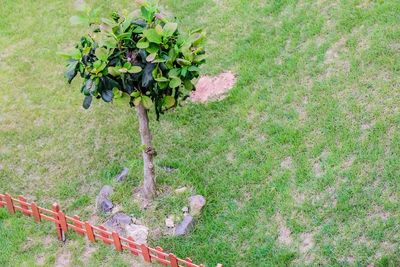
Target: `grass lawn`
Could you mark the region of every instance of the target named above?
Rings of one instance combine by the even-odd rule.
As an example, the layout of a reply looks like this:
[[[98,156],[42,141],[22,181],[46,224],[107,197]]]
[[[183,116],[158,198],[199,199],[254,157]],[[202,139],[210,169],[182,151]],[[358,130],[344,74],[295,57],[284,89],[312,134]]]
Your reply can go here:
[[[179,212],[187,196],[168,193],[184,185],[207,198],[207,205],[194,231],[185,238],[163,238],[150,243],[214,267],[219,262],[229,266],[301,266],[306,265],[347,266],[400,266],[400,2],[395,0],[279,0],[185,0],[166,0],[161,3],[187,26],[206,28],[208,33],[207,48],[209,59],[202,73],[214,75],[229,69],[237,73],[237,83],[225,100],[206,104],[189,104],[151,123],[158,155],[156,162],[161,197],[154,204],[153,214],[162,222],[168,214]],[[127,212],[145,220],[151,219],[132,202],[132,189],[141,183],[142,165],[135,112],[125,103],[106,104],[97,100],[87,112],[81,108],[82,97],[77,80],[69,87],[63,78],[64,60],[56,53],[71,47],[84,32],[69,24],[69,17],[74,14],[72,1],[2,1],[0,6],[0,192],[25,195],[46,208],[57,200],[68,214],[77,214],[86,220],[93,210],[95,196],[105,183],[117,187],[112,199]],[[82,237],[70,234],[64,247],[56,239],[53,224],[33,224],[30,219],[21,215],[13,216],[0,209],[0,266],[50,266],[64,261],[73,266],[129,266],[133,259],[130,255],[117,253],[110,247],[99,244],[88,246]],[[95,1],[105,15],[115,8],[132,9],[132,1],[100,1]],[[124,165],[130,168],[130,177],[121,185],[116,185],[112,179]],[[160,168],[166,164],[179,170],[168,174]]]

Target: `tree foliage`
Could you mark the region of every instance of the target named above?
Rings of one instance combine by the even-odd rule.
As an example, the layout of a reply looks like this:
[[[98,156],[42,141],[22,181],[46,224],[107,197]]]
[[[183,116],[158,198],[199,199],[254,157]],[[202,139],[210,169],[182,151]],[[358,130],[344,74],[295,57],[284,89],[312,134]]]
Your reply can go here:
[[[99,23],[90,22],[90,18],[83,16],[73,16],[70,21],[76,24],[82,23],[89,25],[90,33],[80,39],[73,52],[67,55],[68,61],[65,72],[65,76],[69,83],[79,74],[83,79],[81,91],[84,95],[83,105],[86,109],[90,107],[93,97],[108,102],[125,95],[129,97],[130,106],[138,106],[141,102],[146,109],[154,108],[158,119],[160,114],[169,109],[174,107],[194,89],[192,79],[199,77],[199,66],[205,62],[205,52],[203,46],[205,34],[201,29],[183,33],[178,29],[178,24],[164,17],[155,6],[145,3],[140,8],[140,15],[136,16],[131,14],[125,16],[117,12],[112,13],[111,18],[103,18]],[[85,6],[82,10],[87,10],[89,17],[93,14]]]

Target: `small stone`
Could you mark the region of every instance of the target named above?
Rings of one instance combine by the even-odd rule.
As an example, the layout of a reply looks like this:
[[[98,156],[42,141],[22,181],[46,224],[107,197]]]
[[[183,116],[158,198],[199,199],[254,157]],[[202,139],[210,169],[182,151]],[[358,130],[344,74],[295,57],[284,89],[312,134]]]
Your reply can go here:
[[[190,215],[195,216],[199,215],[202,209],[206,203],[206,201],[204,197],[200,195],[197,195],[189,197]]]
[[[116,181],[119,182],[123,182],[128,175],[129,173],[129,169],[125,167],[124,167],[120,174],[118,174],[115,178]]]
[[[176,193],[182,193],[186,191],[187,191],[188,188],[186,187],[182,187],[175,190]]]
[[[125,226],[126,235],[132,237],[136,243],[141,244],[147,244],[147,241],[149,230],[146,226],[133,224],[131,224]]]
[[[173,216],[169,216],[169,217],[165,219],[165,225],[169,228],[173,228],[175,226]]]
[[[112,194],[113,190],[111,186],[107,185],[105,185],[105,187],[104,185],[100,191],[99,195],[104,197],[108,197],[107,198]]]
[[[182,212],[185,214],[189,213],[189,208],[186,206],[182,208]]]
[[[175,231],[175,236],[180,236],[188,234],[190,230],[194,227],[195,222],[193,217],[190,215],[186,215],[183,220],[176,226]]]
[[[111,229],[113,229],[119,232],[120,228],[124,228],[127,224],[128,225],[132,223],[132,218],[129,216],[123,213],[118,213],[114,215],[104,223],[105,226]]]
[[[100,205],[99,206],[101,211],[104,212],[110,212],[112,210],[113,206],[113,204],[109,199],[103,198],[99,203]]]
[[[165,172],[170,173],[177,171],[176,170],[176,169],[170,166],[162,166],[161,169],[163,169]]]
[[[114,206],[112,202],[109,200],[109,196],[112,194],[113,190],[111,186],[105,185],[100,191],[98,196],[96,197],[96,201],[97,209],[101,211],[102,212],[110,212]]]

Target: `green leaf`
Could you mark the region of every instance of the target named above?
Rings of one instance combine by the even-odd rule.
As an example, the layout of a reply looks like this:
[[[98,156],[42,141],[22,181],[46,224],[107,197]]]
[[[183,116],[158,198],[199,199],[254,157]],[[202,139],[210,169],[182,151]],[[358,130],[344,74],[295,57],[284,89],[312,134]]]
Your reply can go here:
[[[185,89],[189,90],[190,91],[194,89],[194,86],[190,80],[185,80],[184,83]]]
[[[131,93],[130,96],[135,97],[139,97],[140,96],[140,92],[139,91],[135,91]]]
[[[102,48],[98,48],[95,50],[95,54],[97,58],[103,61],[106,61],[108,58],[108,50],[104,48],[100,47]]]
[[[175,104],[175,99],[171,96],[168,95],[164,97],[163,104],[167,109],[173,107]]]
[[[169,37],[173,35],[177,29],[177,23],[176,23],[169,22],[165,24],[163,30],[163,34],[165,37]]]
[[[128,72],[134,74],[134,73],[138,73],[142,71],[142,68],[139,66],[132,66]]]
[[[206,59],[206,55],[204,54],[200,55],[199,55],[194,58],[194,62],[197,63],[202,61]]]
[[[90,79],[88,79],[85,84],[83,92],[86,95],[93,95],[97,93],[97,84],[94,80]]]
[[[147,40],[154,43],[159,44],[161,43],[161,35],[159,35],[155,29],[148,29],[143,31],[143,35],[145,36]]]
[[[138,47],[136,48],[143,49],[147,48],[149,47],[149,43],[145,41],[145,39],[143,38],[139,40],[136,45]]]
[[[173,78],[172,78],[169,84],[169,85],[171,88],[175,88],[179,86],[182,83],[180,78],[175,77]]]
[[[103,90],[101,91],[101,95],[102,99],[106,102],[111,102],[113,98],[113,91],[108,89],[107,90]]]
[[[157,24],[155,28],[156,32],[160,35],[162,35],[163,31],[163,27],[162,29],[161,25]]]
[[[68,64],[66,69],[64,73],[64,77],[67,78],[68,82],[68,83],[72,83],[71,82],[77,74],[77,64],[80,63],[76,60],[70,60]]]
[[[159,45],[152,43],[151,43],[147,49],[146,47],[146,52],[150,53],[148,54],[157,53],[159,51],[160,47]]]
[[[143,105],[146,109],[151,109],[153,105],[151,98],[147,96],[143,95],[142,97],[142,101]]]
[[[157,55],[156,53],[151,53],[153,54],[149,54],[146,58],[146,61],[149,62],[155,61],[154,60]]]
[[[169,82],[169,79],[165,77],[158,77],[160,78],[156,78],[154,79],[158,82]]]
[[[70,17],[70,22],[72,25],[89,24],[89,19],[82,16],[75,16],[77,15]]]
[[[187,69],[191,72],[197,72],[201,70],[196,66],[191,66]]]
[[[92,100],[92,96],[90,95],[86,96],[85,97],[82,105],[84,109],[88,109],[90,107]]]
[[[122,92],[116,87],[115,86],[112,90],[114,97],[114,99],[118,99],[122,97]]]
[[[116,67],[108,67],[108,73],[115,77],[120,76],[120,73]]]
[[[142,99],[140,95],[138,98],[137,96],[134,100],[134,105],[137,106],[141,103]]]

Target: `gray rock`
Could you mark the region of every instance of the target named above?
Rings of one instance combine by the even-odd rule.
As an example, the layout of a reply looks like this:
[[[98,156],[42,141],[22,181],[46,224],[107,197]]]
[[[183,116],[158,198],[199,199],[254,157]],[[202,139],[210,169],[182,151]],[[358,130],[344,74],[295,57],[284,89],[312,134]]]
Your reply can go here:
[[[133,224],[129,224],[131,225],[126,225],[125,228],[126,235],[132,237],[136,243],[141,244],[146,244],[147,242],[147,241],[149,230],[146,226]]]
[[[161,169],[168,173],[172,173],[176,171],[177,169],[174,168],[170,166],[162,166]]]
[[[99,195],[103,196],[108,198],[112,193],[113,191],[112,187],[108,185],[105,185],[105,187],[104,185],[100,191]]]
[[[100,191],[98,197],[97,195],[96,201],[97,209],[101,211],[102,212],[110,212],[114,206],[112,202],[109,199],[110,196],[113,191],[112,187],[107,185],[105,185]]]
[[[190,230],[194,227],[195,223],[195,222],[194,218],[190,215],[186,215],[182,221],[178,224],[177,225],[175,229],[175,236],[180,236],[188,234]]]
[[[129,216],[121,212],[114,214],[110,219],[105,222],[105,225],[112,228],[112,227],[123,226],[127,225],[132,223],[132,218]]]
[[[129,169],[125,167],[124,167],[120,174],[118,174],[115,178],[115,179],[117,182],[121,182],[125,180],[129,173]]]
[[[174,218],[171,214],[169,217],[165,219],[165,223],[166,227],[171,228],[173,228],[175,226],[174,222]]]
[[[206,203],[206,199],[202,196],[200,195],[197,195],[189,197],[189,201],[190,213],[192,216],[196,216],[199,215],[202,209]]]

